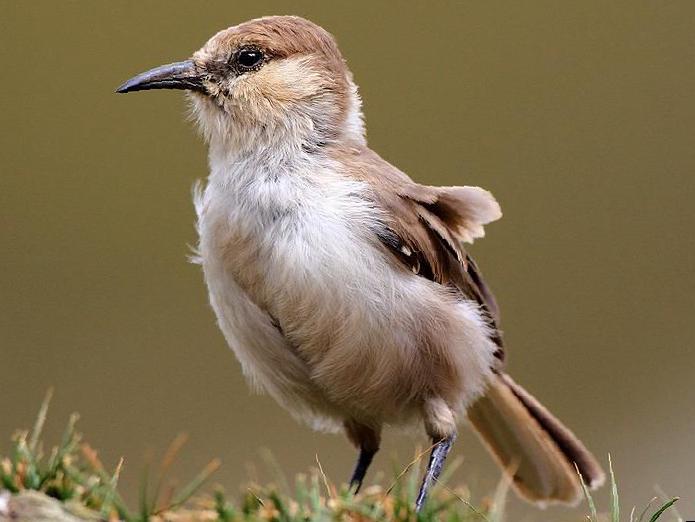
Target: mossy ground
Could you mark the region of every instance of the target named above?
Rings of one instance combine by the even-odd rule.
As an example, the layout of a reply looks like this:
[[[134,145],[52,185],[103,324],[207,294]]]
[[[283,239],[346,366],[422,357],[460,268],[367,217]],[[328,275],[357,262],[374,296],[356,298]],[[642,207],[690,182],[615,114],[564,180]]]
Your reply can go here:
[[[416,514],[413,508],[419,482],[419,462],[426,452],[419,455],[386,486],[371,486],[356,495],[345,486],[340,487],[330,482],[317,461],[317,469],[310,474],[297,476],[294,487],[250,484],[240,502],[232,502],[220,488],[206,493],[205,485],[220,463],[214,459],[185,486],[175,491],[167,482],[167,473],[185,442],[185,437],[178,436],[168,448],[154,474],[144,473],[138,509],[126,505],[118,490],[118,482],[123,460],[112,470],[107,470],[96,453],[76,430],[77,415],[71,416],[60,443],[46,454],[41,438],[50,400],[50,393],[42,405],[32,430],[17,432],[13,437],[9,454],[0,460],[0,522],[5,520],[41,522],[76,522],[88,520],[135,522],[182,522],[205,521],[238,522],[271,521],[275,522],[392,521],[500,522],[505,519],[503,507],[510,484],[503,480],[493,494],[474,505],[466,488],[447,486],[445,476],[433,491],[423,512]],[[673,507],[677,497],[660,504],[654,499],[641,512],[633,508],[628,517],[621,518],[618,491],[611,467],[611,507],[601,515],[587,489],[586,498],[587,519],[591,522],[611,521],[649,522],[664,521],[667,513],[672,515],[671,520],[682,520]]]

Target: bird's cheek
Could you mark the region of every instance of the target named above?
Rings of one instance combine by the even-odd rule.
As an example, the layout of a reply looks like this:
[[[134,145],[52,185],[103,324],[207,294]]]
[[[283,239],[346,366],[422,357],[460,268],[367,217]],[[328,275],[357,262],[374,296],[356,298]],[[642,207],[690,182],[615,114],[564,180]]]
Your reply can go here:
[[[203,85],[207,92],[210,97],[215,97],[220,96],[222,92],[222,88],[217,82],[210,80],[204,80]]]

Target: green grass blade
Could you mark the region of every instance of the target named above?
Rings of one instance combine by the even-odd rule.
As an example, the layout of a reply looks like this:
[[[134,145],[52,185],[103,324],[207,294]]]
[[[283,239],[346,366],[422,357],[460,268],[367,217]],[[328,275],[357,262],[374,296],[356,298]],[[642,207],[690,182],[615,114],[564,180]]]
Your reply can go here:
[[[609,471],[611,482],[611,497],[612,501],[611,518],[612,522],[620,522],[619,496],[613,468],[612,463],[611,455],[608,453]]]
[[[150,465],[148,461],[144,468],[141,476],[139,497],[140,509],[140,518],[141,522],[147,522],[149,519],[155,506],[150,506],[149,495],[149,487]]]
[[[677,519],[676,522],[685,522],[685,519],[674,505],[671,509],[671,514]],[[658,495],[665,499],[673,498],[672,496],[667,494],[659,485],[655,485],[655,489]]]
[[[274,505],[278,512],[278,518],[280,522],[291,522],[291,517],[288,509],[286,504],[281,497],[277,492],[271,492],[269,496]]]
[[[68,422],[63,434],[60,445],[57,450],[53,455],[52,461],[49,464],[49,468],[48,475],[54,475],[62,464],[63,458],[73,452],[77,447],[79,440],[79,434],[76,433],[75,426],[79,419],[78,413],[74,413],[69,416]]]
[[[492,509],[489,515],[486,519],[490,522],[502,522],[504,515],[506,501],[511,484],[514,470],[512,469],[503,473],[502,477],[493,497]]]
[[[105,481],[106,492],[102,504],[100,512],[103,518],[108,520],[115,502],[117,486],[124,460],[122,457],[118,463],[114,472],[114,473],[107,483]]]
[[[29,440],[29,450],[33,455],[36,451],[37,447],[46,419],[48,410],[53,393],[53,389],[49,388],[41,405]]]
[[[309,491],[309,506],[310,510],[314,512],[318,512],[321,508],[321,501],[319,481],[317,475],[312,475],[311,479],[311,483]]]
[[[215,510],[218,516],[219,522],[232,522],[236,517],[236,513],[234,509],[226,500],[223,491],[217,489],[214,494]]]
[[[156,511],[160,500],[161,492],[167,477],[168,472],[176,460],[181,450],[188,440],[188,435],[184,433],[179,433],[172,441],[169,445],[163,456],[159,467],[158,476],[154,490],[152,504],[152,510]]]
[[[444,484],[440,485],[447,491],[456,499],[462,504],[466,507],[477,517],[485,522],[492,522],[483,512],[478,509],[471,503],[456,493],[455,491]]]
[[[641,513],[637,522],[643,522],[646,515],[648,511],[651,506],[657,499],[657,497],[653,497],[647,504]]]
[[[679,499],[679,497],[675,497],[664,504],[660,509],[656,511],[652,517],[650,518],[650,522],[656,522],[664,512],[676,503]]]
[[[594,501],[587,486],[581,473],[575,463],[575,467],[577,474],[578,474],[585,498],[587,501],[590,511],[590,517],[591,522],[598,522],[598,516]]]
[[[192,480],[175,496],[169,509],[180,506],[189,500],[201,487],[220,466],[220,460],[214,459]]]
[[[264,447],[260,452],[261,458],[274,480],[278,485],[280,494],[289,495],[291,490],[287,477],[281,466],[271,451]]]

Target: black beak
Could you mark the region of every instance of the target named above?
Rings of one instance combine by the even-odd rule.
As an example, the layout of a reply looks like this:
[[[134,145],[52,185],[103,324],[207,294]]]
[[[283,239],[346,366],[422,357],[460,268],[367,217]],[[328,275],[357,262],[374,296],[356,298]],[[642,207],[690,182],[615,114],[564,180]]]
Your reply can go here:
[[[136,76],[127,81],[115,90],[118,93],[126,93],[135,91],[155,89],[171,89],[190,90],[205,93],[206,91],[202,83],[202,75],[199,73],[195,64],[191,59],[157,67]]]

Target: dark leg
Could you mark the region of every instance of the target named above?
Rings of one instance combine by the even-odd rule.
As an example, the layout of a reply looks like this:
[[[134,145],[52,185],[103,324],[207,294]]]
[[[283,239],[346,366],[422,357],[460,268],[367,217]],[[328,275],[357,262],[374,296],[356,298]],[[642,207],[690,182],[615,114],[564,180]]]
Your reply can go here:
[[[416,502],[416,512],[420,512],[425,502],[428,493],[430,489],[436,482],[440,475],[447,456],[457,435],[453,434],[438,441],[432,450],[425,474]]]
[[[363,480],[376,452],[377,451],[361,448],[357,462],[351,479],[350,480],[350,487],[356,494],[360,490]]]
[[[357,463],[350,481],[350,487],[356,492],[358,492],[368,469],[373,459],[379,448],[380,440],[380,427],[376,427],[368,426],[352,420],[344,422],[346,433],[349,439],[360,451]]]

